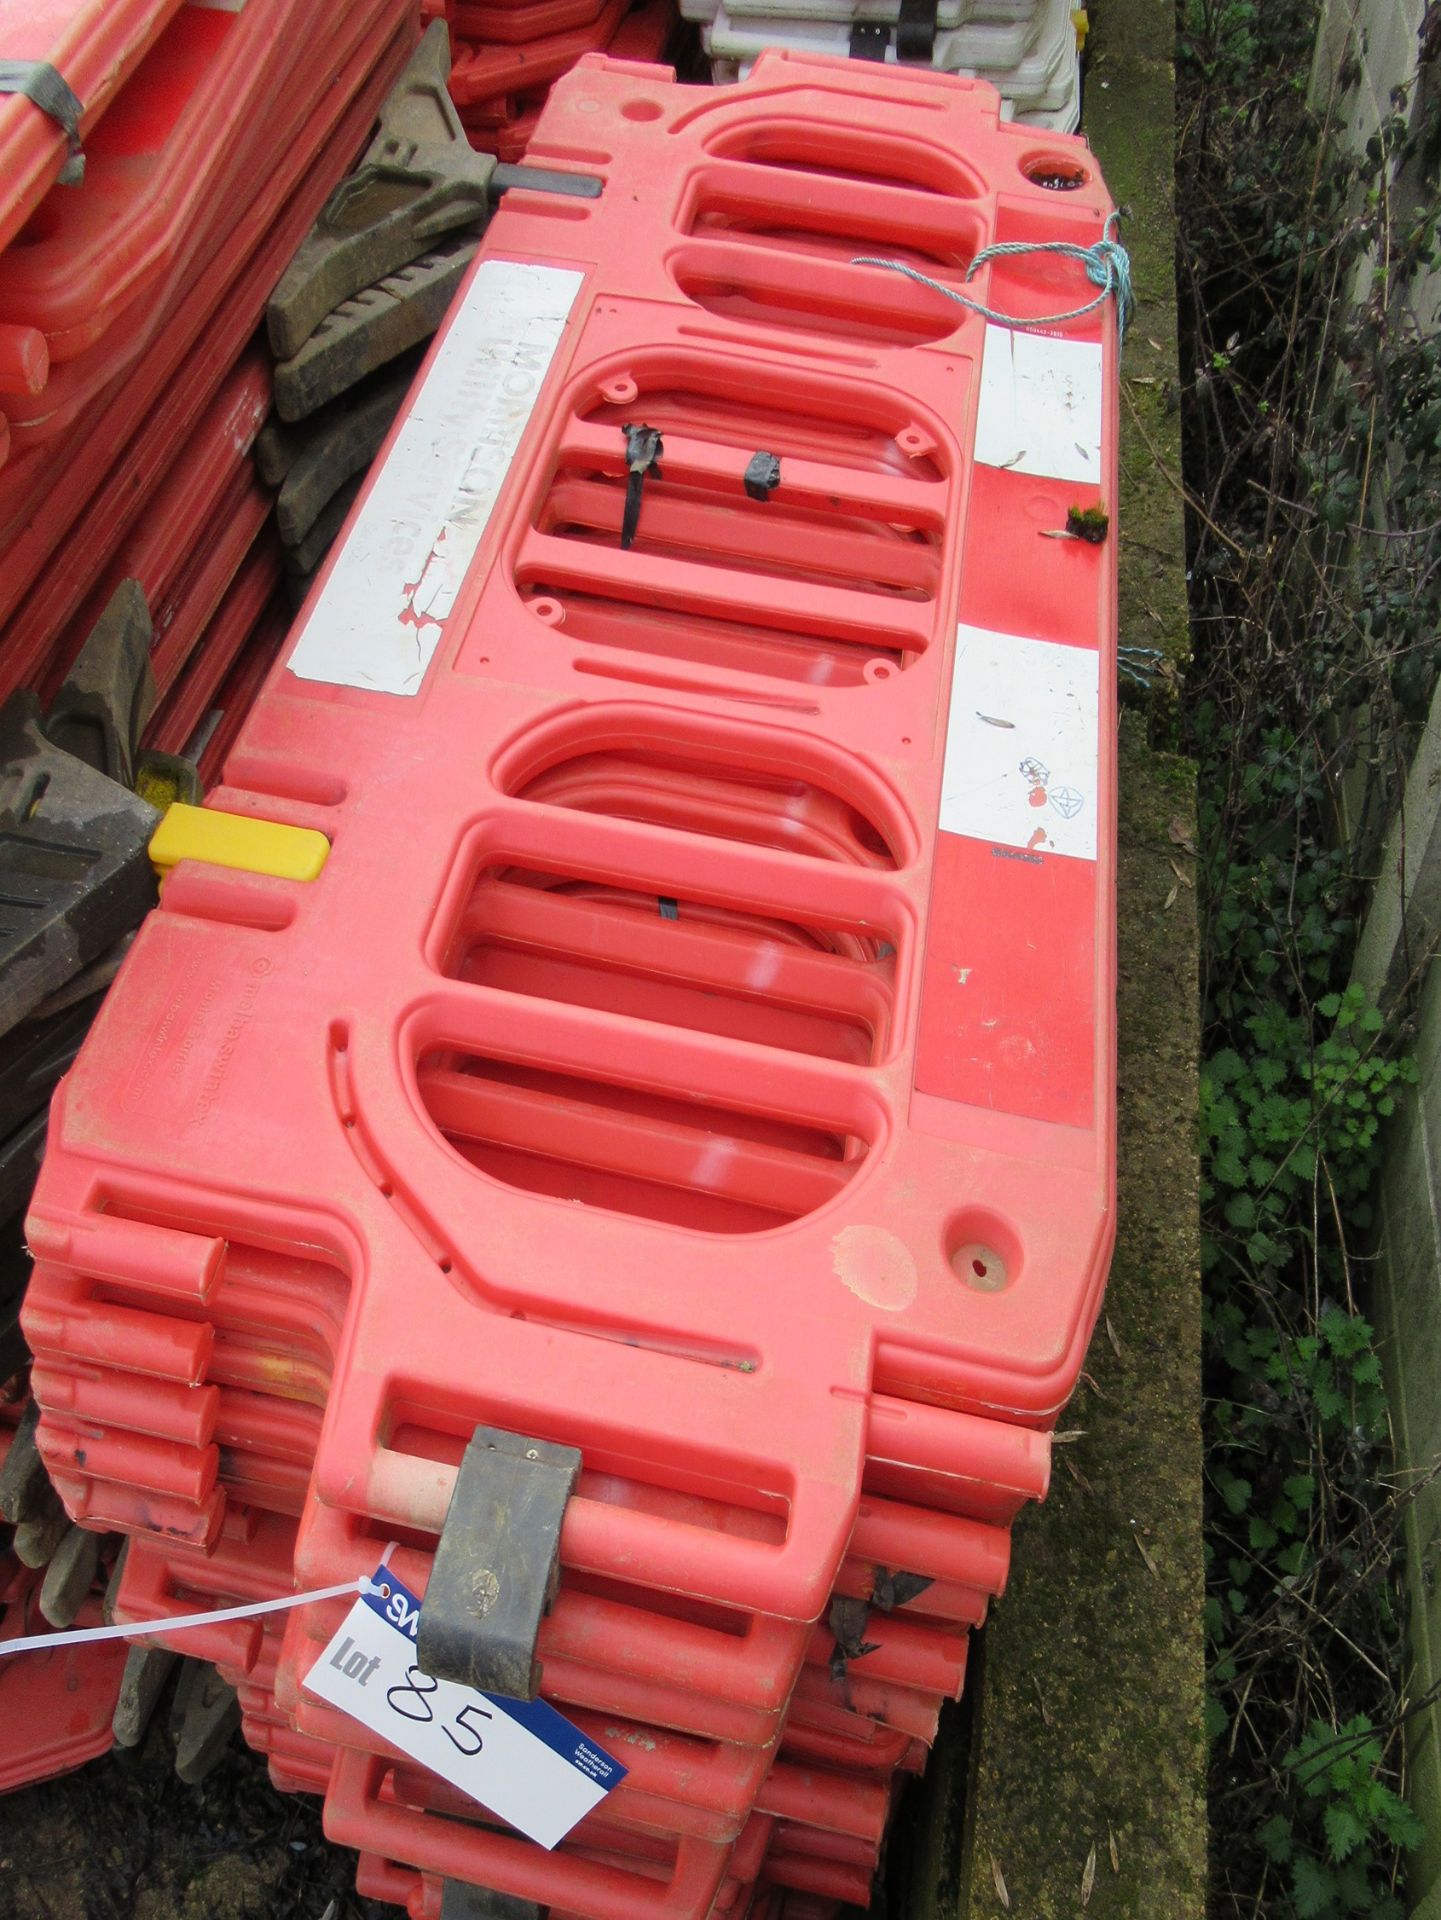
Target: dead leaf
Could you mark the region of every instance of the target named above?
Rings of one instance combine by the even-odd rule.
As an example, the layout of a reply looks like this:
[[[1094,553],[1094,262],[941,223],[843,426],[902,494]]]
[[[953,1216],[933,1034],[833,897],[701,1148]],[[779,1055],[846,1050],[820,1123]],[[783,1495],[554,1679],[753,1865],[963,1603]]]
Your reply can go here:
[[[1056,1432],[1051,1436],[1053,1446],[1073,1443],[1086,1436],[1087,1429],[1070,1429]]]
[[[1196,851],[1187,822],[1180,815],[1172,817],[1168,827],[1168,836],[1171,842],[1195,857]]]
[[[1169,890],[1163,904],[1163,911],[1169,911],[1174,905],[1178,897],[1179,888],[1174,883]]]
[[[1107,1336],[1117,1360],[1124,1360],[1124,1352],[1121,1343],[1107,1312],[1104,1317]]]
[[[1148,335],[1148,344],[1157,352],[1163,351],[1162,347],[1160,342],[1152,339]]]
[[[1063,1462],[1075,1483],[1084,1494],[1094,1497],[1094,1487],[1069,1456],[1063,1456]]]
[[[1085,1864],[1081,1881],[1080,1892],[1081,1905],[1084,1909],[1088,1905],[1093,1890],[1097,1863],[1097,1846],[1093,1843],[1090,1848]]]
[[[1100,1388],[1092,1375],[1087,1371],[1083,1370],[1080,1375],[1081,1380],[1098,1398],[1104,1401],[1109,1398]]]
[[[1159,1579],[1159,1570],[1153,1557],[1142,1539],[1139,1531],[1133,1527],[1133,1538],[1140,1554],[1148,1570],[1155,1578]]]
[[[1113,1873],[1118,1874],[1120,1870],[1119,1859],[1119,1852],[1114,1832],[1108,1822],[1108,1847],[1111,1866]]]
[[[1001,1905],[1006,1911],[1010,1910],[1010,1899],[1005,1879],[1000,1865],[992,1851],[989,1855],[996,1893]]]
[[[1054,1724],[1052,1716],[1047,1707],[1038,1682],[1032,1674],[1032,1683],[1036,1696],[1043,1724],[1049,1728]]]
[[[1183,869],[1175,860],[1171,858],[1170,865],[1178,881],[1187,888],[1194,888],[1194,878]]]

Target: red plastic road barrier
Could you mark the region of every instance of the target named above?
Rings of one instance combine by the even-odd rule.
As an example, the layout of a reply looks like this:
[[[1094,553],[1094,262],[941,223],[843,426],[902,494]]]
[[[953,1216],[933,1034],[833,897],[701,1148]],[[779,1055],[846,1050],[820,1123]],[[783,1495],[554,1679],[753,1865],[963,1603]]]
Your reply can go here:
[[[244,649],[215,695],[212,704],[220,716],[218,725],[200,751],[198,769],[203,789],[215,784],[249,709],[287,640],[290,621],[287,607],[276,601],[253,629]]]
[[[182,754],[208,711],[218,704],[223,686],[240,658],[253,643],[257,627],[279,588],[282,573],[279,545],[271,529],[265,528],[246,554],[205,630],[193,644],[193,657],[158,708],[146,732],[144,743],[166,752]]]
[[[475,145],[498,156],[502,161],[521,161],[538,126],[548,92],[548,86],[539,86],[520,93],[497,96],[459,109],[462,122]],[[612,60],[656,62],[665,57],[676,27],[676,16],[670,0],[645,0],[622,17],[605,49]]]
[[[991,235],[1097,234],[1108,206],[1096,185],[1050,193],[1032,137],[994,123],[990,92],[923,76],[887,83],[871,127],[836,145],[828,121],[876,83],[848,68],[772,61],[753,87],[697,96],[595,64],[557,95],[550,144],[577,151],[593,121],[633,164],[626,184],[563,225],[513,194],[493,225],[466,314],[492,312],[499,287],[526,291],[537,340],[559,339],[578,275],[503,263],[565,242],[595,263],[545,410],[519,458],[466,595],[430,576],[393,639],[373,604],[335,624],[366,541],[328,583],[232,756],[225,804],[332,829],[337,846],[321,880],[306,890],[220,873],[176,872],[68,1085],[87,1105],[93,1144],[71,1146],[62,1098],[32,1226],[61,1260],[87,1151],[111,1152],[172,1219],[211,1181],[210,1127],[224,1132],[235,1239],[285,1241],[312,1192],[345,1209],[351,1243],[312,1222],[305,1245],[366,1245],[364,1272],[413,1273],[413,1287],[353,1285],[350,1380],[322,1440],[314,1485],[323,1499],[403,1525],[445,1493],[433,1466],[372,1439],[394,1427],[392,1379],[463,1425],[450,1358],[484,1324],[496,1374],[524,1385],[512,1416],[610,1459],[674,1457],[789,1514],[779,1546],[705,1535],[632,1512],[615,1531],[668,1558],[676,1586],[802,1620],[823,1605],[852,1523],[873,1341],[908,1391],[1045,1420],[1070,1390],[1098,1300],[1110,1232],[1110,698],[1099,652],[1113,636],[1112,548],[1045,539],[1043,521],[1104,488],[968,460],[989,343],[984,324],[850,253],[908,225],[960,259]],[[178,994],[237,950],[270,959],[236,1033],[222,994],[181,1061],[151,1056],[168,1096],[119,1111],[127,1058]],[[1004,719],[1012,807],[943,799],[945,703],[961,633],[983,693],[952,721],[976,752],[989,719]],[[625,420],[640,414],[666,431],[667,481],[649,483],[638,549],[618,548]],[[657,793],[641,818],[600,780],[576,808],[537,803],[531,789],[619,749]],[[1076,270],[1034,257],[992,267],[974,283],[983,297],[1043,312],[1073,296]],[[1083,797],[1083,827],[1034,806],[1036,737]],[[674,245],[631,253],[649,150],[663,133],[675,163],[647,189]],[[788,349],[799,338],[865,343],[875,374],[798,365]],[[849,810],[850,834],[818,859],[794,824],[831,795]],[[1068,638],[1018,640],[1029,684],[1008,688],[992,656],[1003,621]],[[408,732],[495,742],[480,788],[472,752],[396,754]],[[782,487],[748,508],[740,476],[756,446],[780,449]],[[1109,311],[1068,329],[1081,360],[1115,375]],[[913,107],[940,100],[959,121],[946,148],[913,150]],[[928,914],[938,859],[975,906],[957,935],[948,891]],[[764,108],[766,78],[802,82],[783,131]],[[217,1110],[200,1036],[218,1020],[226,1100]],[[608,1391],[621,1331],[640,1417]],[[296,1060],[286,1105],[276,1113],[270,1061],[278,1044]],[[1098,476],[1114,458],[1113,411],[1096,403]],[[1073,702],[1090,685],[1078,732],[1029,695]],[[327,964],[309,973],[274,963],[322,939]],[[1046,340],[995,330],[1003,365]],[[811,271],[797,286],[784,239],[799,226]],[[483,1259],[466,1225],[479,1190],[490,1222]],[[107,1230],[144,1250],[116,1192]],[[437,826],[485,809],[462,850]],[[885,166],[954,191],[873,184]],[[615,269],[617,318],[595,308],[608,259]],[[54,1346],[44,1286],[30,1308],[43,1345]],[[999,550],[998,525],[1024,543],[1025,569]],[[611,1280],[604,1301],[580,1278],[600,1260]],[[777,1287],[758,1251],[775,1244],[788,1277]],[[805,1353],[804,1375],[767,1357]]]
[[[169,592],[203,551],[202,531],[224,495],[242,479],[254,478],[250,449],[269,409],[271,384],[268,363],[258,347],[249,348],[223,382],[168,473],[151,494],[129,537],[119,543],[104,571],[57,643],[57,661],[42,690],[52,695],[95,622],[122,580],[136,579],[150,607],[158,641],[161,637],[158,613]]]
[[[127,1650],[123,1641],[36,1651],[0,1658],[0,1722],[6,1730],[0,1749],[0,1793],[6,1793],[70,1771],[109,1751],[113,1743],[112,1722]],[[42,1573],[21,1567],[7,1554],[0,1553],[0,1642],[47,1630],[37,1605]],[[84,1604],[74,1624],[81,1627],[103,1624],[98,1596]]]
[[[145,347],[174,291],[207,271],[205,235],[225,232],[266,181],[278,143],[293,122],[301,155],[313,150],[334,78],[358,47],[373,51],[394,22],[391,0],[369,0],[342,10],[329,33],[303,36],[308,58],[297,58],[289,29],[299,0],[255,0],[239,14],[194,7],[183,9],[106,122],[100,139],[106,143],[79,189],[57,188],[31,222],[32,241],[0,255],[0,316],[45,328],[53,370],[40,396],[6,402],[16,446],[48,441],[66,429],[92,397]]]
[[[816,1901],[857,1895],[891,1796],[964,1673],[964,1633],[1004,1581],[1009,1519],[1047,1484],[1047,1427],[1074,1386],[1102,1292],[1113,1224],[1114,545],[1064,537],[1068,509],[1115,504],[1116,314],[1076,260],[1042,252],[975,258],[993,242],[1095,244],[1112,209],[1084,146],[1001,124],[992,88],[923,72],[766,56],[738,88],[684,89],[662,70],[589,58],[554,88],[531,157],[604,176],[591,203],[511,192],[285,653],[230,751],[215,807],[324,833],[330,855],[309,883],[182,860],[58,1096],[28,1237],[37,1265],[26,1308],[43,1454],[71,1511],[135,1537],[121,1617],[160,1618],[173,1585],[291,1592],[354,1577],[393,1539],[397,1575],[423,1592],[467,1438],[478,1422],[580,1449],[583,1469],[559,1523],[560,1594],[538,1637],[543,1689],[589,1730],[635,1733],[632,1774],[557,1852],[453,1820],[455,1802],[302,1687],[336,1607],[214,1641],[245,1685],[246,1730],[288,1783],[327,1792],[327,1830],[429,1877],[456,1877],[596,1919],[737,1910],[761,1882]],[[1000,325],[871,259],[906,264],[1038,329]]]
[[[524,42],[590,25],[602,12],[607,0],[518,0],[489,0],[476,4],[465,4],[463,0],[450,11],[451,32],[460,41],[480,43],[511,43]]]
[[[180,0],[11,0],[0,28],[0,60],[44,63],[53,67],[78,99],[82,110],[79,127],[82,146],[94,133],[108,107],[180,4]],[[8,245],[71,158],[69,140],[57,120],[22,93],[0,97],[0,249]]]
[[[557,80],[584,55],[608,46],[626,12],[630,0],[608,0],[590,22],[543,38],[513,45],[455,44],[449,92],[462,113],[469,107]]]
[[[276,147],[281,160],[256,176],[257,195],[240,220],[225,224],[202,280],[177,286],[174,301],[157,312],[152,343],[55,449],[33,450],[0,474],[0,698],[39,675],[64,623],[74,615],[98,568],[135,518],[257,325],[276,279],[373,122],[375,111],[414,45],[414,23],[408,15],[379,51],[366,45],[348,61],[339,82],[311,117],[310,138],[325,138],[318,153],[304,140]],[[85,538],[69,540],[67,567],[50,564],[83,514]]]

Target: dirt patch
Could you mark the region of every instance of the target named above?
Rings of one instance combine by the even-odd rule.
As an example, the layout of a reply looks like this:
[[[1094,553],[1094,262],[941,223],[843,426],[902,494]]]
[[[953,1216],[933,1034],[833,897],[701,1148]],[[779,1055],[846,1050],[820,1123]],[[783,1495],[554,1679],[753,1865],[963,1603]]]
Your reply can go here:
[[[323,1840],[317,1800],[278,1793],[270,1784],[264,1762],[238,1742],[202,1786],[186,1786],[173,1773],[173,1747],[159,1714],[144,1744],[133,1752],[119,1750],[75,1774],[0,1799],[0,1910],[7,1920],[281,1920],[322,1920],[334,1900],[333,1920],[395,1920],[395,1910],[354,1895],[355,1856]]]

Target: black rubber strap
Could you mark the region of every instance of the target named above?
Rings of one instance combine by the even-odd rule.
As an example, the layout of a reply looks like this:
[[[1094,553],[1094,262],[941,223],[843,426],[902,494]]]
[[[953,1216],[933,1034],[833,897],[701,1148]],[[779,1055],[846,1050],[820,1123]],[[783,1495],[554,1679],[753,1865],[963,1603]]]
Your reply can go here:
[[[899,62],[931,64],[934,58],[938,0],[900,0],[896,31],[896,55]]]
[[[890,38],[891,29],[886,22],[856,21],[852,27],[849,44],[849,57],[854,59],[884,62]]]
[[[47,62],[0,60],[0,94],[23,95],[57,123],[67,136],[71,157],[60,179],[67,184],[76,184],[82,176],[84,163],[80,137],[80,125],[83,113],[82,103],[56,68]]]

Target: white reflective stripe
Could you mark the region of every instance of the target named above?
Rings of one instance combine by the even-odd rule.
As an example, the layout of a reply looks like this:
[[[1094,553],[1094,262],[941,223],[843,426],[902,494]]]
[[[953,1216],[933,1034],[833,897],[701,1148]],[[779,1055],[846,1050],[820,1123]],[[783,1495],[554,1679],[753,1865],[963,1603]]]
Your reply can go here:
[[[988,324],[985,332],[974,455],[977,464],[1063,481],[1101,483],[1103,357],[1101,345]]]
[[[534,407],[584,276],[582,271],[488,259],[479,265],[383,465],[289,656],[290,671],[302,678],[407,696],[418,694]]]
[[[201,1626],[221,1624],[295,1608],[315,1602],[369,1592],[372,1584],[367,1575],[344,1583],[269,1600],[140,1623],[50,1632],[0,1641],[0,1656],[30,1651],[48,1651],[70,1646],[124,1639],[129,1640]]]
[[[1096,859],[1099,734],[1099,654],[1095,651],[962,625],[958,629],[946,739],[939,824],[942,831],[1043,854],[1059,854],[1091,860]]]

